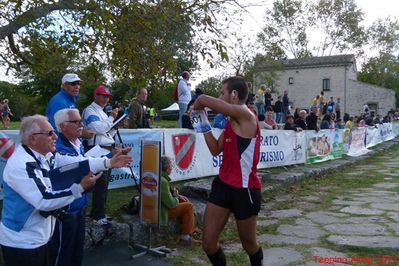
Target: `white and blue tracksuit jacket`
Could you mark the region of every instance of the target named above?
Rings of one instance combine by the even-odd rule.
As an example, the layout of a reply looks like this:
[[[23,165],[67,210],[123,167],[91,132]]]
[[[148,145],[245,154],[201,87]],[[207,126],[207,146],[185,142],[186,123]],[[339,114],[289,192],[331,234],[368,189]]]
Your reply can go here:
[[[55,218],[51,215],[45,218],[40,213],[40,211],[50,211],[58,209],[67,205],[82,196],[80,184],[73,184],[70,188],[60,191],[53,191],[48,174],[50,168],[44,156],[32,150],[34,156],[37,158],[38,162],[20,144],[8,160],[3,173],[3,206],[0,227],[0,244],[5,246],[26,249],[32,249],[37,248],[47,243],[52,235],[55,223]],[[65,156],[56,154],[54,158],[54,167],[84,160],[83,156]],[[89,164],[92,172],[99,172],[107,169],[103,158],[89,158]],[[49,158],[53,155],[50,153],[45,157]]]

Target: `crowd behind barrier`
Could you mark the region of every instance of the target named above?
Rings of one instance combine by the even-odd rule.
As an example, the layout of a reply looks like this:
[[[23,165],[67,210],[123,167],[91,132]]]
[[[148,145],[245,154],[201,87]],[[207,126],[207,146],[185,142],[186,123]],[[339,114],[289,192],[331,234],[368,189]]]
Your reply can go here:
[[[311,130],[296,132],[289,130],[261,130],[260,160],[257,168],[260,169],[306,163],[310,164],[340,158],[345,154],[352,156],[360,156],[367,153],[371,147],[394,138],[399,135],[399,122],[381,124],[371,127],[366,127],[351,129],[335,129],[315,131]],[[162,153],[170,157],[173,163],[173,170],[170,176],[173,181],[190,179],[216,175],[221,164],[223,155],[213,156],[209,152],[202,134],[196,134],[193,130],[185,129],[119,129],[123,145],[132,147],[130,154],[134,160],[131,167],[135,176],[139,181],[141,140],[162,140]],[[15,146],[19,144],[19,130],[8,130],[0,132],[0,176],[2,181],[4,167]],[[112,169],[110,188],[117,188],[131,186],[135,184],[131,171],[127,168]],[[213,129],[214,135],[219,135],[221,130]],[[0,195],[2,199],[2,190]]]

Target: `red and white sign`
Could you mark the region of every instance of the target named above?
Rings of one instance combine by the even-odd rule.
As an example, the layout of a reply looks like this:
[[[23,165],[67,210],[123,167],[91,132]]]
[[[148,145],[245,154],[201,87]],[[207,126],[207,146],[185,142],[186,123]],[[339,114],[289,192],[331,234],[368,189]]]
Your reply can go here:
[[[9,160],[7,159],[11,156],[15,149],[16,145],[13,139],[10,138],[5,135],[4,133],[0,132],[0,157],[5,160]]]

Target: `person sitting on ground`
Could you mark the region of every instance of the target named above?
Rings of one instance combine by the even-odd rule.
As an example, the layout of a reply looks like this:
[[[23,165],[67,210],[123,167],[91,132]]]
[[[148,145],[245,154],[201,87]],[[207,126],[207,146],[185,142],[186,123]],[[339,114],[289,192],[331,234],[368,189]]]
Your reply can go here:
[[[290,114],[289,113],[286,117],[286,122],[284,126],[284,130],[291,130],[298,131],[302,131],[302,128],[298,127],[295,123],[294,125],[294,116]]]
[[[171,189],[170,184],[171,180],[169,176],[172,171],[172,164],[171,159],[167,156],[161,156],[161,170],[162,168],[161,183],[160,193],[161,195],[161,202],[160,223],[165,226],[168,225],[168,220],[171,219],[178,218],[181,223],[182,232],[180,238],[180,242],[185,245],[190,245],[201,242],[195,239],[191,236],[195,231],[194,208],[192,203],[186,197],[179,194],[177,189]]]

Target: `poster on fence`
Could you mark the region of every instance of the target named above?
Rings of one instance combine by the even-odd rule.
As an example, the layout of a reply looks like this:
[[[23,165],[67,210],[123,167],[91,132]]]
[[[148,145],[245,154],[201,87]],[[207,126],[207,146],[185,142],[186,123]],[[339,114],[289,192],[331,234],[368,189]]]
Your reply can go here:
[[[399,121],[395,121],[390,124],[392,124],[392,128],[393,134],[394,136],[398,136],[399,134]]]
[[[117,188],[136,185],[135,182],[140,183],[139,177],[141,152],[141,141],[146,140],[163,141],[163,129],[119,129],[119,131],[123,145],[126,147],[131,147],[131,150],[129,154],[133,160],[130,168],[113,168],[110,177],[109,188]],[[119,139],[117,136],[116,141],[116,145],[121,144]],[[133,177],[132,172],[134,175]]]
[[[343,153],[346,154],[347,154],[349,149],[350,137],[351,130],[352,129],[346,128],[342,130],[344,131],[342,133],[343,143]]]
[[[392,125],[392,123],[382,123],[384,124],[379,124],[378,126],[379,132],[380,137],[381,135],[381,142],[387,141],[393,139],[395,136]]]
[[[7,161],[14,151],[16,147],[19,143],[19,131],[17,130],[9,130],[5,131],[0,130],[0,199],[3,199],[2,188],[3,172]]]
[[[259,159],[258,168],[277,167],[279,166],[296,164],[305,163],[305,149],[306,145],[305,132],[297,132],[290,130],[261,130],[260,153]]]
[[[310,164],[324,161],[334,159],[333,151],[333,147],[334,135],[335,130],[321,130],[317,132],[315,131],[306,131],[307,148],[306,151],[306,163]]]
[[[380,132],[378,128],[379,127],[367,127],[366,129],[365,144],[366,148],[372,147],[382,142],[382,139],[380,134],[378,133]]]
[[[360,156],[365,154],[369,152],[365,145],[365,137],[366,129],[367,128],[363,127],[362,128],[358,128],[354,129],[351,130],[349,145],[349,149],[347,154],[350,156]]]
[[[213,157],[208,148],[203,135],[196,133],[192,130],[186,129],[164,129],[164,144],[165,154],[171,158],[173,166],[172,172],[170,176],[173,181],[189,179],[207,176],[216,175],[218,172],[222,158],[222,154]],[[223,130],[213,129],[212,132],[217,139]]]
[[[331,131],[332,137],[332,153],[333,159],[337,159],[342,158],[342,157],[344,153],[344,140],[343,142],[344,134],[344,130],[342,129],[336,129]]]

